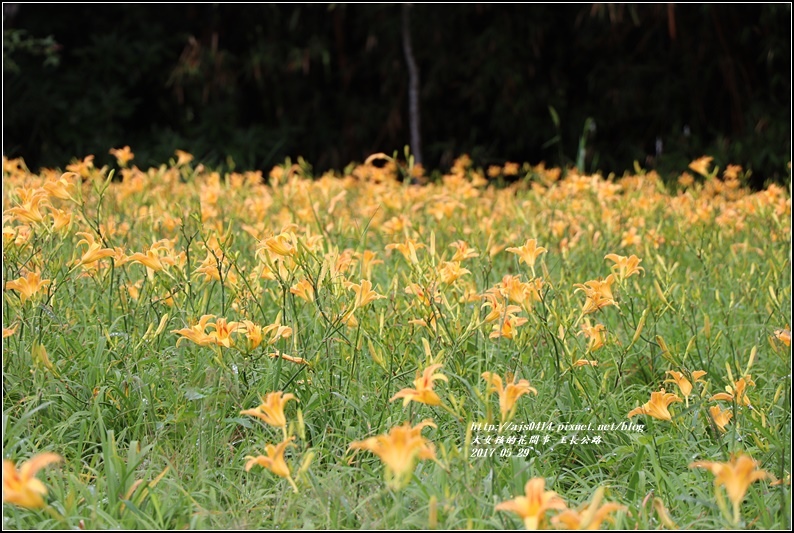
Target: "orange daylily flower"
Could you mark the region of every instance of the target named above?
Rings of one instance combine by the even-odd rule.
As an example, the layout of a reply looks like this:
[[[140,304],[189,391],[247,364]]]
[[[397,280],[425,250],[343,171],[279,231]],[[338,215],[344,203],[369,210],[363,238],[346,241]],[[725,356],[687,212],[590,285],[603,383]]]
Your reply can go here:
[[[488,338],[499,338],[514,339],[516,332],[516,328],[528,322],[527,317],[517,317],[512,314],[507,314],[499,323],[494,325],[493,329]]]
[[[588,319],[581,327],[582,331],[578,334],[584,334],[589,341],[587,351],[592,352],[603,346],[605,341],[604,334],[606,327],[602,324],[591,325]]]
[[[525,378],[515,383],[515,378],[509,375],[505,378],[510,381],[505,388],[502,378],[497,374],[490,372],[484,372],[481,377],[489,384],[485,394],[496,392],[499,397],[499,401],[501,416],[501,422],[504,423],[513,418],[517,407],[516,402],[520,396],[531,393],[538,394],[536,389],[530,386],[529,382]]]
[[[389,251],[396,249],[404,256],[406,260],[413,264],[418,264],[419,262],[416,251],[421,248],[425,247],[424,243],[419,243],[413,239],[407,237],[405,243],[392,243],[385,246],[385,249]]]
[[[181,166],[187,164],[193,160],[193,155],[189,153],[178,149],[174,151],[178,159],[176,166]]]
[[[459,240],[449,245],[451,247],[456,249],[455,253],[450,261],[459,263],[464,260],[471,258],[479,257],[479,253],[475,250],[469,247],[469,245],[465,241]]]
[[[521,307],[514,305],[504,305],[504,297],[500,289],[490,289],[481,297],[487,301],[480,307],[490,307],[491,310],[483,319],[485,323],[490,323],[505,318],[521,311]]]
[[[524,245],[520,247],[511,247],[506,249],[506,251],[515,254],[519,256],[519,263],[524,262],[534,271],[534,266],[537,259],[540,255],[547,252],[547,249],[537,246],[537,241],[534,239],[528,239]]]
[[[47,465],[61,461],[62,457],[54,453],[46,452],[36,455],[22,464],[18,470],[12,461],[3,459],[3,502],[12,504],[29,509],[43,508],[45,504],[43,497],[48,493],[47,489],[43,483],[35,477],[36,473]]]
[[[290,292],[303,299],[308,302],[313,302],[315,297],[314,296],[314,290],[312,284],[306,279],[302,279],[290,288]]]
[[[116,256],[116,251],[109,248],[102,248],[100,243],[96,242],[92,234],[84,232],[79,232],[76,235],[85,237],[82,240],[78,241],[77,245],[84,243],[88,245],[88,249],[76,263],[74,267],[90,265],[104,258]]]
[[[73,195],[77,187],[74,181],[68,181],[67,177],[80,179],[76,173],[68,172],[63,174],[58,180],[45,182],[42,187],[46,191],[49,196],[63,200],[69,200],[77,203],[77,201]]]
[[[71,213],[65,210],[57,209],[52,209],[50,213],[53,220],[52,230],[56,232],[66,228],[71,224],[73,217]]]
[[[437,427],[431,420],[427,419],[413,427],[407,421],[403,425],[391,428],[388,433],[368,438],[362,441],[355,441],[350,444],[349,449],[362,449],[370,451],[379,457],[386,467],[386,482],[391,488],[398,490],[404,487],[411,478],[417,460],[436,460],[434,445],[421,435],[421,431],[425,426]]]
[[[618,255],[613,253],[605,256],[605,258],[615,263],[612,267],[613,271],[617,271],[618,275],[618,280],[622,281],[635,274],[639,274],[640,270],[644,272],[644,268],[639,266],[639,263],[643,261],[635,255],[632,255],[628,257]]]
[[[451,261],[449,262],[445,262],[440,265],[438,269],[439,279],[446,284],[451,284],[453,283],[464,275],[470,273],[469,269],[461,268],[460,263]]]
[[[274,323],[264,327],[262,330],[262,335],[267,335],[273,332],[269,340],[268,339],[268,344],[272,344],[276,343],[280,339],[284,338],[288,338],[293,334],[293,330],[290,326],[281,325],[280,320],[278,320]]]
[[[27,223],[38,223],[44,221],[44,214],[41,212],[40,207],[50,207],[46,192],[42,189],[38,189],[25,194],[19,191],[21,198],[22,204],[16,207],[7,209],[5,213],[13,215],[16,220]]]
[[[535,530],[542,529],[544,525],[546,512],[551,509],[562,510],[567,508],[566,503],[553,491],[545,491],[545,478],[532,478],[525,484],[525,495],[497,504],[494,510],[514,512],[522,519],[527,530]]]
[[[162,271],[165,267],[161,261],[158,254],[154,249],[150,249],[145,254],[138,252],[126,257],[127,262],[137,262],[156,272],[158,271]]]
[[[779,329],[775,330],[774,335],[777,339],[787,346],[790,346],[791,338],[791,331],[788,325],[783,329]]]
[[[293,256],[296,252],[296,248],[295,243],[297,239],[293,233],[289,232],[285,232],[270,238],[266,239],[264,243],[260,246],[260,250],[263,248],[271,254],[283,257]]]
[[[249,320],[243,320],[239,323],[245,328],[245,334],[248,341],[247,347],[249,351],[254,349],[260,345],[263,339],[262,332],[262,327]],[[243,331],[242,326],[239,331]]]
[[[704,468],[710,470],[715,476],[715,491],[719,485],[724,486],[733,505],[734,521],[738,523],[739,515],[739,507],[744,498],[749,487],[755,481],[772,477],[768,472],[758,469],[758,463],[748,455],[741,454],[733,457],[729,462],[697,461],[690,464],[688,468]]]
[[[689,168],[705,177],[709,176],[708,169],[710,165],[714,158],[710,156],[703,156],[693,161],[689,164]]]
[[[571,509],[567,509],[551,519],[556,528],[563,527],[570,530],[599,530],[604,520],[612,520],[608,515],[614,512],[627,510],[626,506],[611,502],[601,504],[604,492],[604,487],[599,487],[594,495],[589,505],[585,505],[577,511]]]
[[[3,325],[2,337],[3,339],[11,336],[15,334],[17,329],[19,326],[19,324],[16,324],[12,327],[8,328],[4,326]]]
[[[611,290],[611,286],[616,279],[613,273],[606,277],[608,278],[589,281],[583,284],[575,284],[576,289],[575,292],[581,290],[585,292],[586,300],[582,310],[582,314],[588,314],[596,311],[604,307],[612,305],[619,307],[615,301]]]
[[[235,321],[231,322],[227,322],[225,318],[218,318],[214,324],[213,322],[207,325],[215,330],[207,335],[212,339],[214,344],[230,348],[232,343],[231,334],[245,329],[245,325]]]
[[[725,427],[730,421],[733,416],[732,412],[727,410],[723,412],[719,406],[712,406],[709,408],[709,412],[713,421],[718,428],[723,433],[727,431]]]
[[[289,468],[284,457],[285,450],[289,446],[296,447],[292,442],[296,437],[292,436],[275,446],[271,444],[266,445],[266,449],[267,456],[260,455],[255,457],[253,456],[246,456],[247,462],[245,466],[245,471],[248,472],[253,466],[258,465],[269,470],[276,475],[284,478],[288,480],[292,486],[295,493],[299,493],[297,487],[291,476]]]
[[[664,381],[664,383],[676,383],[685,399],[688,408],[688,398],[691,394],[693,385],[681,372],[671,370],[665,372],[673,378]],[[705,371],[700,370],[691,372],[692,379],[695,383],[699,382],[706,383],[703,379],[700,379],[708,373]]]
[[[18,278],[18,279],[6,282],[5,289],[8,290],[15,290],[19,292],[19,296],[23,305],[28,299],[33,298],[42,288],[48,286],[51,282],[51,280],[42,280],[38,272],[29,272],[26,276]]]
[[[299,401],[294,394],[290,393],[285,394],[281,391],[269,392],[266,397],[262,397],[262,403],[256,408],[240,411],[240,414],[250,415],[260,419],[267,424],[275,427],[282,428],[285,432],[287,424],[284,412],[284,407],[289,400]]]
[[[200,346],[214,345],[215,339],[205,332],[209,320],[215,317],[215,315],[208,314],[202,316],[197,324],[189,328],[185,328],[177,330],[173,330],[170,332],[182,335],[182,338],[178,339],[176,344],[179,345],[181,341],[187,339],[192,341]]]
[[[748,375],[737,380],[734,386],[728,385],[725,388],[726,392],[716,394],[711,397],[709,401],[720,400],[735,402],[737,405],[742,404],[748,406],[750,405],[750,401],[746,393],[747,386],[755,384],[750,375]]]
[[[346,284],[347,288],[355,292],[356,296],[354,307],[356,308],[360,308],[375,300],[384,298],[386,297],[372,290],[372,283],[367,279],[363,279],[360,284],[348,283]]]
[[[631,246],[638,246],[642,244],[642,237],[638,233],[637,228],[632,226],[627,231],[622,234],[622,239],[620,245],[623,248]]]
[[[123,148],[117,149],[110,149],[109,154],[114,156],[121,167],[126,167],[129,162],[134,158],[134,154],[131,150],[129,146],[124,146]]]
[[[440,373],[433,373],[444,365],[440,364],[434,364],[424,370],[420,376],[417,371],[417,377],[414,381],[415,389],[405,388],[400,391],[393,396],[390,400],[390,402],[403,397],[403,407],[412,401],[416,401],[430,405],[440,405],[441,401],[439,397],[433,390],[433,381],[438,380],[448,381],[447,377]]]
[[[627,414],[627,419],[640,414],[645,414],[661,420],[672,421],[672,416],[668,409],[671,404],[677,402],[683,402],[683,400],[673,393],[666,393],[663,388],[661,391],[651,393],[651,400],[642,406],[634,409]]]

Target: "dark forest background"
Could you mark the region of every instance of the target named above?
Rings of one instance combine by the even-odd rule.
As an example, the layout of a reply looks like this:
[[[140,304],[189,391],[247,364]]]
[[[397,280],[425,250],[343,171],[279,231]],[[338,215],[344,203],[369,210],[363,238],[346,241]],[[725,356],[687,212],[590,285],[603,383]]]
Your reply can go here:
[[[140,167],[167,162],[177,148],[191,152],[206,165],[265,170],[289,157],[303,156],[318,172],[362,160],[372,152],[393,152],[409,144],[408,73],[402,33],[403,9],[400,5],[159,4],[73,5],[4,4],[3,89],[3,150],[7,157],[24,157],[30,168],[63,166],[73,158],[95,153],[97,165],[112,162],[108,148],[131,145]],[[787,182],[791,148],[791,4],[716,5],[630,4],[516,5],[413,5],[409,10],[412,48],[420,74],[421,134],[425,168],[445,168],[461,153],[469,153],[479,166],[512,160],[563,166],[578,163],[587,171],[621,172],[639,164],[676,177],[693,158],[712,154],[717,164],[737,163],[752,169],[754,186],[769,181]]]

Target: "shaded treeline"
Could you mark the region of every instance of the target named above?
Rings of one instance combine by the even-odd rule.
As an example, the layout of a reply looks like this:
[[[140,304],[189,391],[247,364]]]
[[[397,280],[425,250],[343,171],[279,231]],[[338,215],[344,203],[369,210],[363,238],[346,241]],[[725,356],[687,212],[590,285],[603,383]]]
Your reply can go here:
[[[4,8],[4,153],[24,157],[30,166],[62,166],[73,157],[96,153],[98,163],[109,162],[108,148],[131,145],[140,166],[165,162],[178,147],[211,164],[227,164],[229,155],[239,168],[268,168],[289,156],[306,158],[318,170],[342,167],[373,152],[400,150],[409,143],[408,71],[403,45],[402,10],[399,5],[282,5],[270,4],[40,5],[22,4]],[[679,172],[691,160],[704,154],[715,156],[717,164],[740,163],[752,169],[757,183],[787,180],[786,163],[790,160],[791,100],[790,4],[724,5],[414,5],[411,9],[412,50],[418,67],[422,147],[426,168],[444,167],[465,151],[481,166],[509,160],[562,165],[579,163],[587,170],[623,172],[636,162],[664,173]],[[55,45],[39,41],[51,35]]]

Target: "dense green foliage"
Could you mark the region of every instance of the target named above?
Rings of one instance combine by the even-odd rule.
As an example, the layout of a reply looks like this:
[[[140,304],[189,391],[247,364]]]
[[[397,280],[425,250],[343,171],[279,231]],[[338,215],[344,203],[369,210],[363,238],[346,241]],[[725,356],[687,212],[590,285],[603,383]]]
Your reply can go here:
[[[322,172],[379,151],[391,152],[408,144],[408,78],[402,43],[399,5],[118,5],[17,5],[4,20],[4,155],[24,158],[32,168],[57,165],[75,155],[97,154],[97,163],[111,162],[106,147],[131,145],[141,166],[163,161],[179,147],[210,164],[226,163],[229,155],[239,168],[267,168],[287,157],[305,156]],[[447,167],[458,153],[469,152],[479,164],[510,160],[580,165],[580,170],[623,173],[637,159],[643,167],[656,169],[665,177],[707,152],[721,165],[737,162],[752,170],[756,187],[767,180],[783,181],[790,156],[790,35],[791,7],[785,4],[737,5],[575,5],[415,5],[411,17],[413,48],[420,71],[423,148],[427,168]],[[20,46],[22,35],[32,41]]]
[[[780,185],[750,192],[739,167],[715,168],[708,157],[693,162],[678,184],[667,188],[653,171],[612,179],[514,163],[482,170],[461,156],[442,179],[412,186],[406,178],[426,179],[410,163],[377,154],[370,162],[317,176],[304,163],[274,167],[264,180],[261,172],[219,174],[179,153],[176,163],[143,170],[126,160],[113,170],[86,162],[32,174],[17,160],[3,160],[3,526],[10,529],[294,530],[299,529],[468,529],[563,528],[572,522],[617,530],[791,529],[791,196]],[[521,506],[532,493],[547,504]]]

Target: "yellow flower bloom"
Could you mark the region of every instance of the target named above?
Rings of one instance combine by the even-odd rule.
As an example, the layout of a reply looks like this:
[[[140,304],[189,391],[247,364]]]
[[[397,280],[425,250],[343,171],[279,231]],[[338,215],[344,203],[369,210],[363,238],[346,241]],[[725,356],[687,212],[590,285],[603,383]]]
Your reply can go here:
[[[642,406],[634,409],[627,414],[627,417],[630,418],[639,414],[645,414],[661,420],[672,421],[672,416],[668,409],[671,403],[684,401],[676,395],[672,393],[666,393],[663,388],[661,391],[651,393],[651,400]]]
[[[469,269],[461,268],[460,263],[449,261],[451,262],[443,262],[438,269],[439,279],[446,284],[451,284],[453,283],[464,275],[470,273]]]
[[[788,325],[784,328],[786,329],[781,329],[775,330],[774,335],[776,338],[787,346],[790,346],[791,336],[791,331]]]
[[[177,166],[181,166],[187,164],[193,160],[193,155],[189,153],[182,150],[177,149],[174,154],[178,157]]]
[[[77,203],[77,201],[72,194],[75,193],[77,187],[75,182],[67,180],[67,177],[80,179],[76,173],[68,172],[63,174],[57,181],[46,181],[42,187],[49,196],[64,200],[69,200]]]
[[[483,319],[485,323],[490,323],[513,315],[521,311],[521,307],[514,305],[504,305],[504,297],[501,290],[497,288],[495,289],[490,289],[481,297],[487,301],[483,303],[482,307],[490,307],[491,309]]]
[[[416,251],[421,248],[425,248],[425,245],[407,237],[405,243],[392,243],[385,246],[386,251],[390,251],[396,249],[404,256],[406,260],[413,264],[418,264],[419,262]]]
[[[460,262],[466,259],[477,257],[479,256],[479,253],[469,247],[469,245],[465,241],[459,240],[449,245],[451,247],[456,249],[455,253],[451,259],[452,262]]]
[[[503,174],[506,176],[514,176],[518,175],[519,170],[520,166],[518,163],[512,162],[506,162],[503,168]]]
[[[255,408],[241,411],[240,414],[253,416],[272,426],[285,429],[287,424],[284,412],[284,407],[289,400],[300,401],[291,393],[284,394],[282,391],[270,392],[266,397],[262,397],[262,404]]]
[[[691,395],[693,384],[680,372],[671,370],[665,372],[673,378],[664,381],[664,383],[676,383],[684,397],[687,398]],[[692,379],[696,382],[706,383],[701,378],[708,373],[705,371],[693,371],[691,374]]]
[[[520,247],[511,247],[506,249],[506,251],[515,254],[519,256],[519,263],[524,262],[534,271],[534,266],[537,259],[540,255],[547,252],[547,249],[537,246],[537,241],[534,239],[528,239],[524,245]]]
[[[41,469],[50,464],[59,462],[63,459],[57,453],[45,452],[36,455],[24,463],[18,470],[11,460],[3,460],[3,502],[13,504],[24,508],[33,509],[41,508],[45,506],[43,498],[47,493],[47,489],[43,483],[34,476]]]
[[[121,167],[126,167],[129,162],[135,157],[129,146],[124,146],[123,148],[117,149],[110,149],[109,154],[114,156]]]
[[[403,425],[391,428],[387,434],[371,437],[361,441],[355,441],[350,444],[349,449],[362,449],[370,451],[379,457],[386,467],[386,481],[389,486],[396,490],[403,488],[410,480],[417,460],[436,459],[435,450],[432,443],[420,435],[422,429],[427,426],[437,427],[431,420],[427,419],[412,428],[407,421]]]
[[[306,279],[302,279],[290,288],[290,292],[303,299],[308,302],[314,301],[314,291],[313,287],[310,282]]]
[[[219,269],[219,260],[208,250],[207,255],[200,265],[194,270],[193,274],[204,274],[204,282],[214,281],[221,281],[221,273]]]
[[[687,172],[683,172],[679,177],[677,181],[684,188],[692,186],[694,182],[694,177]]]
[[[771,477],[769,473],[763,470],[759,470],[757,462],[747,455],[740,454],[732,457],[731,461],[726,463],[709,461],[697,461],[690,464],[688,468],[704,468],[710,470],[715,476],[715,491],[719,485],[724,486],[733,505],[734,515],[734,521],[738,523],[739,515],[739,507],[745,496],[750,484],[758,480]]]
[[[260,345],[263,339],[262,333],[262,327],[249,320],[244,320],[239,323],[245,327],[245,334],[248,341],[247,347],[249,351],[254,349]],[[241,327],[239,331],[243,331]]]
[[[285,257],[293,256],[296,252],[295,242],[296,238],[294,234],[285,232],[273,237],[266,239],[264,243],[260,246],[260,249],[264,248],[266,250],[271,254],[278,256]]]
[[[642,260],[635,255],[631,255],[630,257],[626,257],[615,254],[609,254],[604,257],[616,263],[612,267],[613,271],[617,270],[618,274],[618,280],[622,281],[629,277],[642,271],[644,272],[644,268],[639,266],[639,264]]]
[[[189,328],[185,328],[177,330],[170,331],[183,336],[177,340],[177,347],[183,340],[187,339],[192,341],[200,346],[214,345],[215,339],[205,332],[206,327],[209,320],[216,316],[208,314],[202,316],[197,324]]]
[[[8,328],[4,326],[3,327],[2,337],[3,339],[11,336],[15,334],[19,324],[16,324],[12,327]]]
[[[605,341],[604,334],[606,330],[605,326],[602,324],[591,325],[587,319],[583,325],[582,323],[582,331],[578,334],[584,334],[589,341],[587,351],[592,352],[603,346]]]
[[[734,402],[738,405],[741,404],[748,406],[750,405],[750,401],[746,393],[747,386],[756,384],[752,380],[750,374],[737,380],[734,386],[727,385],[725,388],[727,392],[715,394],[710,399],[710,401],[719,400]]]
[[[722,433],[727,431],[725,427],[730,421],[733,415],[732,411],[722,411],[719,406],[712,406],[709,408],[709,412],[713,421]]]
[[[71,223],[73,218],[71,213],[65,210],[57,209],[52,209],[50,213],[53,220],[52,230],[57,232],[63,229],[68,228]]]
[[[447,377],[440,373],[433,373],[444,365],[440,364],[434,364],[424,370],[420,376],[417,371],[417,377],[414,381],[415,389],[405,388],[400,391],[393,396],[390,400],[390,402],[403,397],[403,407],[412,401],[416,401],[430,405],[440,405],[441,401],[437,394],[433,391],[433,381],[440,380],[448,381]]]
[[[605,488],[601,487],[596,491],[590,504],[585,506],[576,511],[571,509],[567,509],[551,519],[552,524],[559,528],[561,527],[571,530],[599,530],[603,521],[608,520],[612,521],[613,518],[606,516],[614,512],[627,510],[626,506],[611,502],[601,504]]]
[[[268,339],[268,344],[274,344],[279,340],[283,338],[288,338],[292,335],[293,331],[291,327],[282,325],[278,321],[273,324],[266,326],[262,329],[262,334],[267,335],[273,332],[269,340]]]
[[[266,445],[266,449],[267,456],[246,456],[247,462],[245,466],[245,471],[248,472],[253,466],[258,465],[269,470],[276,475],[284,478],[288,480],[292,486],[295,493],[298,492],[297,486],[291,476],[289,468],[284,457],[285,450],[289,446],[296,446],[291,442],[296,437],[292,436],[275,446],[271,444]]]
[[[48,286],[51,282],[50,280],[41,280],[39,272],[29,272],[25,277],[21,277],[15,280],[6,282],[5,290],[15,290],[19,292],[20,299],[23,304],[29,299],[33,297],[44,287]]]
[[[75,268],[79,266],[88,266],[104,258],[115,256],[116,252],[109,248],[102,248],[100,243],[95,242],[95,240],[92,234],[84,232],[79,232],[76,235],[85,237],[82,240],[78,241],[77,245],[84,243],[88,245],[88,249],[76,263]]]
[[[156,272],[164,270],[164,266],[160,259],[158,253],[154,250],[150,249],[145,254],[138,252],[131,255],[126,258],[127,262],[137,262]]]
[[[614,274],[610,274],[606,279],[591,280],[583,284],[575,284],[576,292],[580,290],[585,291],[586,299],[582,309],[582,314],[588,314],[596,311],[604,307],[612,305],[619,307],[615,301],[611,290],[611,286],[615,280]]]
[[[385,297],[372,290],[372,284],[368,279],[363,279],[360,284],[347,283],[347,288],[354,291],[356,295],[355,304],[355,308],[360,308],[375,300],[385,298]]]
[[[22,202],[19,206],[7,209],[5,213],[13,215],[16,220],[28,223],[38,223],[44,221],[44,215],[39,208],[45,206],[50,207],[46,197],[46,192],[42,189],[36,189],[35,191],[27,192],[19,191]]]
[[[513,339],[515,336],[516,328],[528,322],[528,319],[524,317],[517,317],[512,314],[507,314],[499,323],[494,325],[493,329],[488,338],[502,338]]]
[[[535,530],[542,529],[544,525],[546,512],[551,509],[562,510],[567,508],[566,503],[553,491],[545,491],[545,478],[533,478],[525,484],[525,495],[497,504],[494,510],[514,512],[522,519],[527,530]]]
[[[513,418],[517,407],[516,403],[518,398],[525,394],[533,393],[537,395],[537,390],[530,386],[529,382],[525,379],[515,382],[515,377],[505,376],[510,381],[505,388],[502,378],[497,374],[490,372],[484,372],[481,377],[489,384],[485,394],[496,392],[499,397],[499,401],[501,416],[501,422],[504,423]]]
[[[207,335],[212,339],[214,344],[228,348],[231,347],[232,341],[231,334],[245,329],[245,325],[235,321],[231,322],[227,322],[225,318],[218,318],[214,324],[213,322],[207,325],[215,330]]]
[[[642,244],[642,237],[638,233],[636,227],[630,227],[629,230],[623,233],[622,238],[620,245],[623,248],[633,246],[638,246]]]
[[[703,156],[693,161],[689,164],[689,168],[705,177],[709,176],[708,169],[714,157],[709,156]]]

